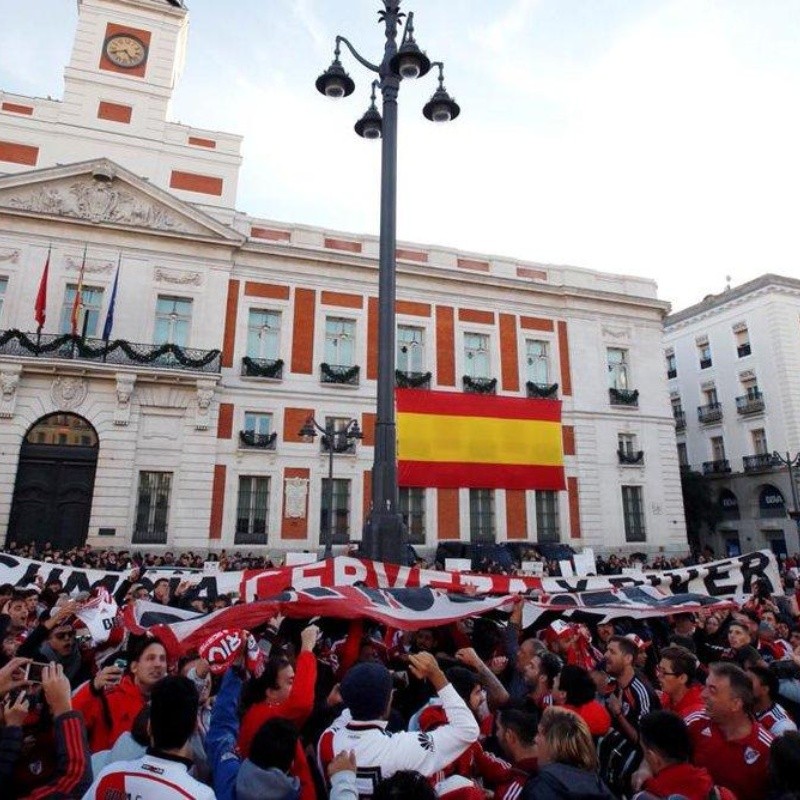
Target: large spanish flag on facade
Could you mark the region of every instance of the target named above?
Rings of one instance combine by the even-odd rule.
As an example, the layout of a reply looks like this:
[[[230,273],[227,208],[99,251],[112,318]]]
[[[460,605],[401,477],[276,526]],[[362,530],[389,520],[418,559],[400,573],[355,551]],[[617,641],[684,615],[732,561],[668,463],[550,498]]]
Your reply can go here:
[[[565,488],[562,448],[561,402],[556,400],[518,398],[407,389],[396,389],[398,448],[398,484],[405,487],[482,488],[560,490]]]

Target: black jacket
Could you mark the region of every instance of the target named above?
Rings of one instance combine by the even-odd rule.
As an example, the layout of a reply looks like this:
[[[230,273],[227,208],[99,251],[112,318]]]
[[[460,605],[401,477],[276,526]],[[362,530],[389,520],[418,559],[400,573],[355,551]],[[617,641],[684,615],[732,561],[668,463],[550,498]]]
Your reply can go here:
[[[538,774],[527,781],[523,788],[522,800],[615,800],[615,797],[605,785],[596,773],[586,771],[576,767],[559,763],[551,763],[540,768]]]

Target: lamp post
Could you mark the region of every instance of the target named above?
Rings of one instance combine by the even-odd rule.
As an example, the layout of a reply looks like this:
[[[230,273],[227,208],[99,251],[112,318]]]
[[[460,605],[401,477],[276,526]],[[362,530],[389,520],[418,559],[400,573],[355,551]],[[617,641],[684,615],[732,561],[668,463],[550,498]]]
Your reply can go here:
[[[345,37],[336,36],[333,63],[316,81],[316,89],[332,99],[349,96],[356,86],[340,63],[340,45],[344,43],[355,59],[379,78],[372,83],[372,101],[366,113],[355,125],[356,133],[366,139],[382,138],[378,310],[378,351],[377,398],[371,510],[369,519],[365,525],[362,549],[369,558],[400,564],[404,555],[405,528],[398,507],[396,432],[394,402],[395,338],[397,153],[397,100],[401,80],[422,77],[435,65],[439,71],[439,86],[423,109],[423,115],[431,121],[446,122],[458,116],[461,109],[444,88],[443,63],[430,61],[414,40],[413,12],[406,14],[400,11],[401,0],[383,0],[384,9],[379,12],[379,21],[385,25],[385,44],[382,62],[376,65],[363,58]],[[377,88],[382,94],[382,114],[378,111],[375,102]],[[404,17],[406,21],[399,48],[396,39]]]
[[[323,435],[322,444],[327,447],[329,459],[328,482],[326,493],[326,500],[329,514],[324,549],[324,558],[331,558],[333,554],[332,550],[334,534],[333,489],[333,478],[334,454],[344,452],[348,449],[355,440],[360,440],[363,435],[356,420],[351,419],[337,428],[333,419],[329,420],[323,428],[313,416],[309,416],[298,435],[305,439],[313,441],[319,431]]]
[[[794,469],[800,466],[800,452],[793,456],[787,451],[784,458],[778,451],[773,451],[773,463],[783,465],[787,468],[792,496],[793,508],[789,513],[790,518],[794,520],[796,524],[798,532],[800,538],[800,504],[797,487],[794,476]]]

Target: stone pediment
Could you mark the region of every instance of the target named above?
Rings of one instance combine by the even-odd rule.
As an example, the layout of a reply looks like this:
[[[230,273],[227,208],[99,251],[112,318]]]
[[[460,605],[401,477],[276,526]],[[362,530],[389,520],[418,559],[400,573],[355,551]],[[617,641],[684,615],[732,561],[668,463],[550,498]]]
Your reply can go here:
[[[33,171],[0,178],[0,209],[21,214],[74,220],[113,227],[131,228],[163,234],[235,243],[243,241],[242,236],[214,218],[106,159],[101,159],[74,165]]]

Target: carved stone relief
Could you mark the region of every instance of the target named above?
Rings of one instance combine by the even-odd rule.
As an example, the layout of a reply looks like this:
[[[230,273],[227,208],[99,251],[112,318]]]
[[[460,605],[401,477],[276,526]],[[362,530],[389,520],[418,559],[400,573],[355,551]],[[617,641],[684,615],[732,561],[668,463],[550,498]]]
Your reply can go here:
[[[20,250],[7,247],[0,247],[0,262],[18,263],[20,255]]]
[[[626,340],[630,338],[630,330],[626,328],[614,328],[603,326],[602,329],[602,334],[607,337],[618,339],[624,339]]]
[[[0,418],[8,419],[13,417],[15,410],[17,391],[21,375],[22,367],[18,365],[9,365],[0,372]]]
[[[216,380],[204,379],[197,380],[196,405],[195,428],[198,430],[207,430],[210,425],[210,407],[213,399]]]
[[[307,497],[309,480],[302,478],[287,478],[285,481],[285,501],[284,505],[286,518],[304,518],[306,514]]]
[[[80,406],[84,401],[88,394],[88,383],[84,378],[68,376],[66,377],[56,377],[51,387],[51,397],[56,407],[60,410],[72,410]]]
[[[182,285],[192,285],[199,286],[202,281],[201,274],[198,272],[186,271],[180,272],[157,267],[154,272],[154,277],[156,281]]]
[[[103,274],[111,273],[115,266],[113,262],[102,261],[94,259],[87,259],[84,268],[84,273]],[[82,257],[77,258],[69,257],[65,257],[65,263],[68,270],[76,272],[80,272],[83,262]]]
[[[113,421],[115,425],[122,426],[128,425],[130,420],[130,403],[136,379],[135,375],[124,373],[118,373],[116,376],[116,393],[117,403],[114,412]]]

